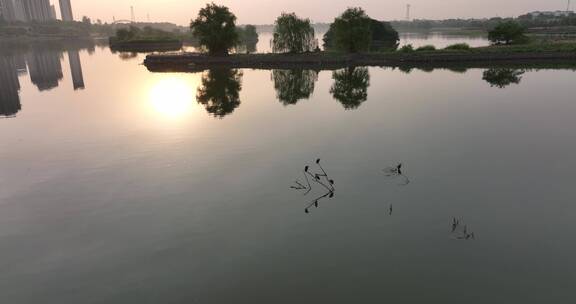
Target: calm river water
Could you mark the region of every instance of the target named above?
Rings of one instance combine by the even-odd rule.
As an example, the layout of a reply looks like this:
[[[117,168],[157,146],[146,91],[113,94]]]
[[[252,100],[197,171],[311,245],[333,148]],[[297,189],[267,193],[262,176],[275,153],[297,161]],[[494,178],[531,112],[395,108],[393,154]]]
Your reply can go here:
[[[569,70],[396,70],[388,68],[361,68],[332,71],[296,71],[218,70],[202,73],[150,73],[141,63],[145,55],[113,54],[105,47],[77,43],[73,45],[37,45],[0,54],[0,274],[0,303],[381,303],[575,303],[576,159],[576,72]]]

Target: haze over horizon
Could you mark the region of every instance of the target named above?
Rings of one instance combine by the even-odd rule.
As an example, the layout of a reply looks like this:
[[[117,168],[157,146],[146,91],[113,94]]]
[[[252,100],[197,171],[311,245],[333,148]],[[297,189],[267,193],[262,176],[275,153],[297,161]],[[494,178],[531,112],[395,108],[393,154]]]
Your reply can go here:
[[[329,5],[319,1],[288,0],[224,0],[214,2],[218,4],[228,6],[237,15],[239,24],[272,24],[276,17],[283,12],[294,12],[303,17],[307,17],[316,22],[330,22],[339,14],[348,7],[359,6],[365,9],[371,17],[382,20],[398,20],[405,19],[407,3],[411,4],[411,17],[418,19],[475,18],[496,17],[514,17],[531,11],[566,10],[567,0],[434,0],[389,0],[384,3],[377,0],[332,0]],[[208,1],[188,0],[164,0],[160,3],[155,0],[101,0],[97,1],[81,0],[71,0],[76,20],[80,20],[83,16],[87,16],[94,20],[100,19],[105,22],[110,22],[114,19],[130,19],[130,6],[134,6],[136,21],[148,21],[148,14],[151,22],[170,22],[185,26]],[[51,0],[57,7],[59,1]]]

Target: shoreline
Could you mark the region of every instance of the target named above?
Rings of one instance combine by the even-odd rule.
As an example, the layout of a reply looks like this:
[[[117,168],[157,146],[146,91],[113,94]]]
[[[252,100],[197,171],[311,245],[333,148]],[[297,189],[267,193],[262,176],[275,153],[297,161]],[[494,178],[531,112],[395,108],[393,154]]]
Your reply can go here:
[[[569,67],[576,67],[576,51],[540,51],[514,52],[488,51],[484,50],[480,52],[471,51],[467,52],[443,51],[401,53],[399,52],[385,53],[345,54],[323,52],[319,53],[297,54],[249,54],[233,55],[222,57],[214,57],[196,53],[164,54],[153,54],[146,57],[144,64],[151,72],[196,72],[216,68],[245,69],[297,69],[332,70],[355,66],[392,67],[445,67],[458,66],[479,67],[492,67],[518,65],[561,65]]]
[[[121,52],[163,52],[176,51],[181,50],[184,44],[182,40],[168,40],[164,41],[160,40],[145,40],[123,41],[116,41],[113,39],[109,39],[109,46],[112,51]]]

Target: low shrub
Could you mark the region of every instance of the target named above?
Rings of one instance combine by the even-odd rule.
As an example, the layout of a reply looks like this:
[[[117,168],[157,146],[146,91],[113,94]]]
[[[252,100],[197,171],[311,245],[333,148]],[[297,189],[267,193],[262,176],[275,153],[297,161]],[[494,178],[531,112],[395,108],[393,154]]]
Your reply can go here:
[[[446,47],[445,50],[470,50],[471,46],[466,43],[460,43],[458,44],[454,44]]]
[[[398,50],[401,52],[414,52],[414,49],[413,45],[409,44],[403,46]]]
[[[436,47],[432,45],[424,45],[426,46],[422,46],[416,49],[416,51],[435,51],[436,49]]]

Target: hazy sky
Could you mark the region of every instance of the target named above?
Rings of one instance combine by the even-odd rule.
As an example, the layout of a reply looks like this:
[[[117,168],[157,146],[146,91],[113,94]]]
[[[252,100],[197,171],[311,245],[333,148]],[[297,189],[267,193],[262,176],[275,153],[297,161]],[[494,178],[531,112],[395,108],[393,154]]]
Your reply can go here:
[[[410,3],[412,7],[412,17],[417,18],[440,19],[458,17],[469,17],[516,16],[533,10],[565,10],[567,0],[221,0],[214,3],[228,5],[239,19],[239,23],[265,24],[273,22],[276,16],[283,11],[294,12],[303,17],[308,17],[317,22],[325,22],[330,21],[347,7],[354,6],[361,6],[374,18],[385,20],[398,19],[403,19],[406,13],[406,4]],[[114,15],[117,19],[130,19],[130,5],[134,6],[137,20],[146,21],[149,13],[151,21],[167,21],[183,25],[187,25],[192,17],[196,15],[199,8],[205,5],[207,1],[193,0],[71,0],[76,19],[80,19],[84,15],[105,21],[111,21]],[[57,6],[57,0],[50,1]]]

